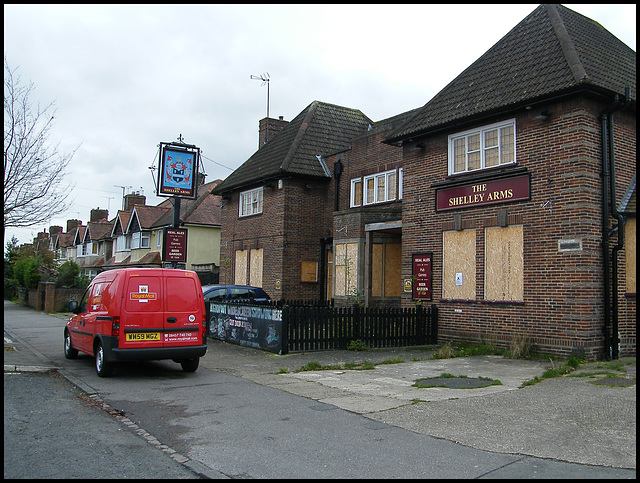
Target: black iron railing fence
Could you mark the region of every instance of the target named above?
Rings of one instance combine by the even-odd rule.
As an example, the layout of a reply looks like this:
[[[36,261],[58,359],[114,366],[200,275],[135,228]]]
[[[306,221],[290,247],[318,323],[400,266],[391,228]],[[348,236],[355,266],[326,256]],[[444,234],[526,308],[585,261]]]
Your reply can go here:
[[[360,341],[370,348],[397,347],[416,345],[435,344],[437,340],[437,306],[407,308],[375,307],[362,308],[357,306],[349,307],[305,306],[284,305],[282,309],[283,329],[287,331],[287,344],[290,351],[345,349],[354,341]]]

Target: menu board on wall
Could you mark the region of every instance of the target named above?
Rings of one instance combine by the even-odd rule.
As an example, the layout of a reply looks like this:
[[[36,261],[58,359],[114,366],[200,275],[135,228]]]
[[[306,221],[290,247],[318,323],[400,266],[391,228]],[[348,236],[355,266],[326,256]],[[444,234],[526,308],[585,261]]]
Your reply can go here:
[[[415,254],[412,256],[413,278],[413,299],[432,300],[432,252],[427,253]]]

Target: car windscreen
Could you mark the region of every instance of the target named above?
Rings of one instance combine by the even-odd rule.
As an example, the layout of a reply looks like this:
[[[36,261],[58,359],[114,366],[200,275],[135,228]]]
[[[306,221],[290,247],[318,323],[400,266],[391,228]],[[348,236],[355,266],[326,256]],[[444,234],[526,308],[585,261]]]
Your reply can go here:
[[[256,290],[251,288],[244,287],[240,288],[233,287],[229,289],[229,300],[235,300],[239,299],[244,300],[252,300],[256,298],[261,298],[265,296],[261,294]]]

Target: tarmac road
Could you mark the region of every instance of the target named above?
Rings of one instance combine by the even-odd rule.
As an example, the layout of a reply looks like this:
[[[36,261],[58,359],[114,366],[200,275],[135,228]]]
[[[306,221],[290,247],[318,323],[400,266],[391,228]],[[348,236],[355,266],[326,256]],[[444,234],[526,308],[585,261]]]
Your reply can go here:
[[[140,478],[198,478],[198,475],[182,464],[149,444],[133,432],[127,430],[115,419],[102,410],[91,398],[83,397],[76,387],[60,376],[44,373],[4,372],[4,479],[77,478],[83,479]]]
[[[290,354],[282,356],[217,341],[210,340],[207,355],[201,359],[201,369],[224,373],[315,401],[318,409],[338,408],[371,420],[368,430],[395,427],[492,454],[512,457],[486,475],[493,478],[510,477],[635,478],[635,420],[635,358],[618,377],[632,384],[628,387],[593,384],[596,379],[561,377],[520,389],[523,381],[540,375],[550,365],[542,362],[508,360],[498,357],[477,357],[443,360],[428,360],[429,349],[417,348],[378,350],[362,352],[336,351]],[[5,369],[21,365],[56,364],[62,354],[59,347],[51,357],[44,356],[52,348],[39,345],[33,331],[60,333],[64,322],[52,324],[53,317],[31,311],[30,322],[36,328],[12,327],[6,323],[4,329],[30,349],[5,353]],[[500,380],[502,385],[476,389],[420,388],[411,386],[416,379],[439,376],[446,373],[473,378],[481,376]],[[390,359],[402,359],[403,363],[377,366],[367,371],[343,370],[293,372],[312,361],[324,365],[367,361],[378,363]],[[9,305],[5,300],[5,322],[8,309],[13,313],[32,310]],[[199,449],[189,455],[193,460],[204,459]],[[81,387],[84,382],[69,378]],[[28,361],[19,360],[27,354]],[[85,386],[86,391],[98,391]]]

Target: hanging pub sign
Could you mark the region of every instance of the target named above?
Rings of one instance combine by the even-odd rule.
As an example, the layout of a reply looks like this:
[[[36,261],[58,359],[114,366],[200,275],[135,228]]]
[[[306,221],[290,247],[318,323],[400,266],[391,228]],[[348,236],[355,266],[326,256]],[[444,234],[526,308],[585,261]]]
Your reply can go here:
[[[432,300],[432,252],[427,253],[415,254],[412,257],[413,281],[413,299]]]
[[[165,228],[163,234],[163,247],[162,260],[163,262],[186,263],[187,255],[187,229],[179,228]]]
[[[193,199],[197,198],[198,166],[200,150],[196,146],[172,143],[160,143],[160,154],[158,188],[157,192],[159,196],[177,196],[185,198]]]

